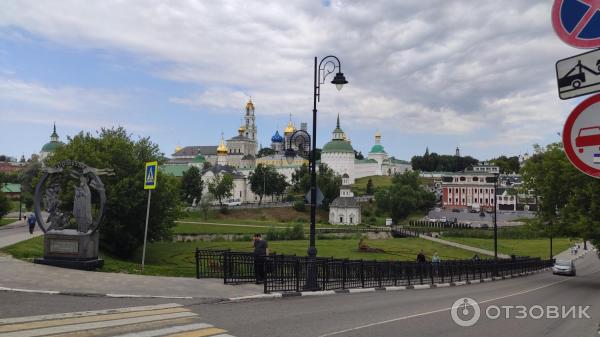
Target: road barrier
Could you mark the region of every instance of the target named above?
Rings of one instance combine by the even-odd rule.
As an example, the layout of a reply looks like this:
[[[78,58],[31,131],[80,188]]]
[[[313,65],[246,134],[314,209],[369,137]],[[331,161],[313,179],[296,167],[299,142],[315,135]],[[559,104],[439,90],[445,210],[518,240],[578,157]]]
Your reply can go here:
[[[376,261],[339,259],[318,257],[314,260],[304,257],[273,254],[268,256],[256,257],[251,253],[222,250],[205,250],[196,248],[196,278],[222,278],[226,284],[252,283],[257,281],[257,271],[264,270],[265,279],[263,283],[265,293],[278,292],[299,292],[309,290],[341,290],[357,288],[381,288],[391,286],[409,286],[429,284],[439,284],[479,280],[495,277],[508,277],[547,268],[552,266],[552,260],[542,260],[538,258],[521,257],[512,259],[458,260],[443,261],[438,263],[428,262],[421,263],[409,261]],[[316,282],[307,283],[308,277],[314,269]]]

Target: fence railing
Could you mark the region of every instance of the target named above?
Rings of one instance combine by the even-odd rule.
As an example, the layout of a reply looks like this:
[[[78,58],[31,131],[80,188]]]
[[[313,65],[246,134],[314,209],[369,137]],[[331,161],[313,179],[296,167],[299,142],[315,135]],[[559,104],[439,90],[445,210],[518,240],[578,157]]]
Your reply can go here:
[[[375,261],[326,258],[319,257],[315,260],[291,255],[271,255],[263,257],[255,257],[252,253],[234,252],[227,250],[206,250],[196,249],[197,278],[222,278],[225,284],[252,283],[257,281],[257,275],[264,276],[264,293],[277,292],[298,292],[306,290],[340,290],[356,288],[379,288],[391,286],[406,286],[479,280],[492,277],[505,277],[538,270],[552,266],[552,260],[542,260],[538,258],[528,258],[473,260],[453,260],[436,263],[430,262],[420,263],[409,261]],[[313,275],[313,282],[308,282],[309,275]]]

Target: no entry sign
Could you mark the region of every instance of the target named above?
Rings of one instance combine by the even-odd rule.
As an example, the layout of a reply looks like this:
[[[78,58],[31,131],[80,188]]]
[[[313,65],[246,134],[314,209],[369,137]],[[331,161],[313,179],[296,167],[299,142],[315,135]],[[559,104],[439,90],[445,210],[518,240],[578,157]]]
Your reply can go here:
[[[572,46],[580,48],[595,48],[600,47],[600,1],[596,0],[555,0],[552,10],[552,21],[554,29],[558,36],[566,43]]]
[[[563,132],[563,142],[566,154],[573,165],[581,171],[586,174],[596,178],[600,178],[600,93],[587,99],[578,105],[571,113],[566,121]]]

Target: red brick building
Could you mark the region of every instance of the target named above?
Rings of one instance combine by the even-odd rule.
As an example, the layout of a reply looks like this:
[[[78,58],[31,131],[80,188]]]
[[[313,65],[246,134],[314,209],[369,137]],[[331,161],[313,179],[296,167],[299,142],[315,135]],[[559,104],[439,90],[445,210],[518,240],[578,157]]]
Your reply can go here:
[[[25,168],[26,163],[10,162],[0,162],[0,172],[7,174],[17,173]]]
[[[493,208],[495,203],[494,178],[493,174],[482,172],[463,172],[446,174],[442,178],[442,206],[448,209],[474,209],[476,210]]]

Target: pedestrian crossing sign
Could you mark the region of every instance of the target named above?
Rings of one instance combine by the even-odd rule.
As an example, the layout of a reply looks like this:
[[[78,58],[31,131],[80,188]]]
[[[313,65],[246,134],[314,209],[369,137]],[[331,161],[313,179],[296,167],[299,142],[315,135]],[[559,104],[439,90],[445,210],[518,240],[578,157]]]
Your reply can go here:
[[[153,161],[155,162],[147,162],[145,165],[145,170],[144,189],[147,190],[155,189],[156,188],[157,178],[157,170],[158,166],[157,161]]]

